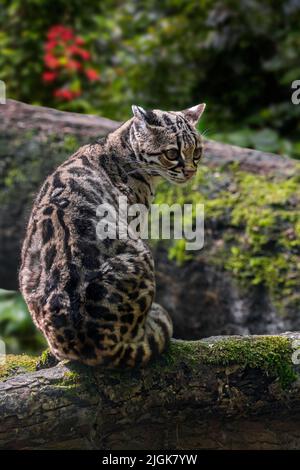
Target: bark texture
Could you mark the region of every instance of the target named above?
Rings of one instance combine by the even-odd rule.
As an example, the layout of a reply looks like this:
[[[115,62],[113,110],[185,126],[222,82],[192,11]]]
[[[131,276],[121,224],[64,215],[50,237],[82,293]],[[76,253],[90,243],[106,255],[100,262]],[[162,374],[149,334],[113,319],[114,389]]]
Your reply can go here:
[[[9,358],[7,366],[2,366],[3,380],[0,384],[0,449],[104,449],[108,450],[125,449],[131,450],[142,449],[300,449],[300,382],[291,359],[293,341],[300,338],[299,334],[286,334],[278,337],[253,337],[209,338],[198,342],[172,341],[169,351],[156,362],[144,370],[126,371],[106,371],[84,367],[70,363],[61,363],[54,367],[33,372],[22,373],[22,367],[18,368],[18,358]]]
[[[118,127],[119,123],[95,116],[82,115],[29,105],[11,100],[8,100],[6,105],[1,105],[0,124],[0,288],[14,290],[18,289],[17,274],[19,262],[21,241],[24,235],[24,230],[34,196],[44,179],[54,168],[68,157],[79,146],[104,135]],[[275,173],[287,177],[293,173],[295,166],[293,161],[275,155],[232,146],[211,141],[206,142],[204,163],[212,168],[223,167],[234,162],[243,170],[259,174]]]

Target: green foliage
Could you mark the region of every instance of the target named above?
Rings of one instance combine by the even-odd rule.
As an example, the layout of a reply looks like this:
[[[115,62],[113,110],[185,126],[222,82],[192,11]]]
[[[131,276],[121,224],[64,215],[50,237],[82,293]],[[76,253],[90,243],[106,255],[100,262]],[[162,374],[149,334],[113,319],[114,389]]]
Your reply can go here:
[[[39,352],[45,348],[45,341],[41,334],[38,333],[36,328],[33,324],[28,312],[26,305],[20,294],[17,293],[0,290],[0,337],[5,341],[8,354],[9,353],[20,353],[25,351],[29,353],[35,353]]]

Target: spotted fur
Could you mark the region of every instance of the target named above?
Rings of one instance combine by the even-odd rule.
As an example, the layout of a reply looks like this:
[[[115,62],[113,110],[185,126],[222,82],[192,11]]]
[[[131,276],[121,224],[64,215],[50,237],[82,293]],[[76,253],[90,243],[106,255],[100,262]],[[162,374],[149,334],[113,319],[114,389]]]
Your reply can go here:
[[[22,251],[22,263],[19,277],[21,290],[35,323],[45,336],[52,352],[59,359],[73,359],[92,366],[99,364],[109,367],[120,366],[132,367],[145,365],[150,359],[163,351],[172,335],[172,322],[167,312],[159,305],[153,302],[155,291],[154,267],[152,255],[144,240],[99,240],[96,235],[96,210],[99,204],[106,202],[116,207],[120,196],[127,196],[129,204],[142,203],[148,207],[153,199],[157,176],[161,176],[172,182],[183,183],[194,174],[202,152],[202,139],[194,127],[204,109],[204,104],[181,112],[146,111],[140,107],[133,106],[134,117],[104,139],[81,148],[46,179],[35,201],[30,218]]]

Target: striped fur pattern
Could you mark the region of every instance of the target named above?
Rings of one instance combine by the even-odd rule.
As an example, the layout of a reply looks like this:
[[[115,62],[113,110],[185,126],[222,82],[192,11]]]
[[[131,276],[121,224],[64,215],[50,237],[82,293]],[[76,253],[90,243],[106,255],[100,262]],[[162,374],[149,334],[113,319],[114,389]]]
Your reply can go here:
[[[108,239],[101,241],[96,237],[97,207],[105,202],[118,208],[118,196],[127,196],[129,204],[140,203],[149,207],[153,199],[157,177],[161,176],[174,183],[182,183],[188,180],[195,172],[202,153],[202,139],[195,126],[205,106],[199,105],[181,112],[145,111],[142,107],[133,106],[133,117],[105,138],[81,148],[50,175],[43,184],[33,206],[22,250],[22,262],[19,275],[20,288],[35,323],[47,339],[51,352],[59,359],[72,359],[92,366],[121,367],[144,366],[150,359],[163,352],[172,334],[172,322],[167,312],[159,305],[154,303],[155,285],[153,258],[146,243],[142,239],[134,240]]]

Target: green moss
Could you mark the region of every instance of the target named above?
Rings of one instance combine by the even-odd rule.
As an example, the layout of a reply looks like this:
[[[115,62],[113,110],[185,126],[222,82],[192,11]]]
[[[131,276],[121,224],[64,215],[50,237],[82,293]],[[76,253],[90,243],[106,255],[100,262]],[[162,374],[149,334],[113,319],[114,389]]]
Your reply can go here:
[[[50,353],[49,349],[46,349],[46,350],[42,352],[39,358],[39,362],[40,368],[43,368],[44,365],[46,365],[49,359],[49,355]]]
[[[163,372],[174,373],[178,372],[178,364],[184,363],[195,371],[202,365],[216,367],[237,366],[242,370],[248,368],[259,369],[266,375],[278,380],[283,389],[288,388],[297,377],[293,366],[291,357],[293,352],[290,339],[280,336],[255,336],[251,337],[234,337],[220,338],[196,341],[172,341],[169,348],[163,355],[148,366],[149,373],[145,374],[140,369],[128,370],[107,370],[89,367],[77,363],[69,362],[65,364],[68,369],[65,373],[63,378],[58,381],[56,386],[73,395],[78,392],[81,386],[85,389],[90,388],[95,392],[95,388],[101,390],[104,386],[108,396],[118,396],[121,392],[123,397],[132,397],[135,391],[140,389],[144,381],[157,381]],[[37,357],[22,356],[8,356],[6,364],[0,367],[0,380],[17,373],[36,371]]]
[[[25,181],[25,178],[23,173],[21,169],[19,168],[13,168],[9,170],[4,179],[4,185],[8,188],[14,185],[22,182]]]
[[[170,367],[176,366],[179,360],[183,361],[192,366],[198,365],[203,358],[205,354],[208,350],[208,346],[202,341],[190,341],[176,340],[171,342],[168,349],[160,359],[162,363],[158,365],[165,367],[166,365]],[[156,366],[154,363],[154,367]]]
[[[70,390],[71,393],[73,389],[79,388],[82,386],[86,389],[94,389],[96,385],[96,380],[95,371],[97,371],[97,368],[87,366],[74,361],[65,361],[65,366],[69,370],[65,372],[63,379],[59,382],[58,386],[63,387]]]
[[[224,365],[239,364],[245,367],[258,368],[263,370],[268,375],[277,377],[284,388],[288,387],[297,377],[293,369],[293,365],[291,360],[292,350],[290,343],[286,338],[273,336],[273,337],[252,338],[239,341],[234,339],[217,342],[212,348],[207,358],[207,363],[216,365],[220,364]]]
[[[80,375],[78,373],[70,371],[65,374],[65,379],[64,377],[63,385],[68,386],[72,386],[77,385],[80,379]]]
[[[238,244],[231,247],[230,255],[226,261],[225,267],[233,272],[243,283],[264,284],[268,289],[273,299],[277,305],[296,290],[299,284],[300,252],[300,239],[297,229],[300,219],[300,191],[298,175],[283,181],[271,180],[261,176],[246,174],[239,174],[239,202],[232,208],[231,221],[233,227],[244,228],[244,232],[237,236]]]
[[[0,365],[0,381],[4,381],[7,377],[27,372],[31,372],[35,371],[38,358],[36,357],[25,355],[17,355],[19,356],[11,355],[6,355],[6,362],[2,365]]]
[[[42,369],[50,368],[56,365],[57,364],[57,360],[52,354],[49,349],[47,349],[43,351],[40,356],[37,363],[37,367],[39,370]]]
[[[199,169],[196,180],[186,187],[163,185],[159,186],[156,202],[175,203],[202,203],[205,207],[206,242],[203,252],[211,262],[232,273],[242,287],[249,288],[249,285],[264,285],[279,312],[284,313],[290,308],[300,307],[300,298],[297,294],[300,280],[300,168],[296,167],[295,173],[292,177],[283,179],[275,175],[258,175],[242,172],[237,164],[213,170],[203,167]],[[182,239],[168,243],[169,257],[181,264],[197,254],[197,252],[185,251],[185,245]],[[209,245],[209,237],[210,233],[219,238],[222,243]]]
[[[158,366],[166,365],[175,367],[179,360],[195,367],[200,363],[215,366],[224,366],[237,365],[243,368],[247,367],[261,369],[265,374],[278,379],[283,388],[287,388],[297,377],[293,367],[291,358],[293,351],[290,342],[287,338],[279,336],[267,336],[255,337],[241,338],[230,337],[210,342],[206,341],[180,341],[172,342],[168,351],[162,358],[163,363]]]
[[[85,378],[85,374],[80,375],[80,374],[73,372],[69,371],[64,374],[64,375],[63,379],[59,381],[56,385],[56,387],[60,387],[59,388],[71,393],[75,390],[79,391],[78,390],[78,388],[84,380]]]
[[[71,135],[67,135],[64,137],[63,146],[64,150],[70,155],[77,149],[80,147],[80,144],[76,136],[69,134]]]

